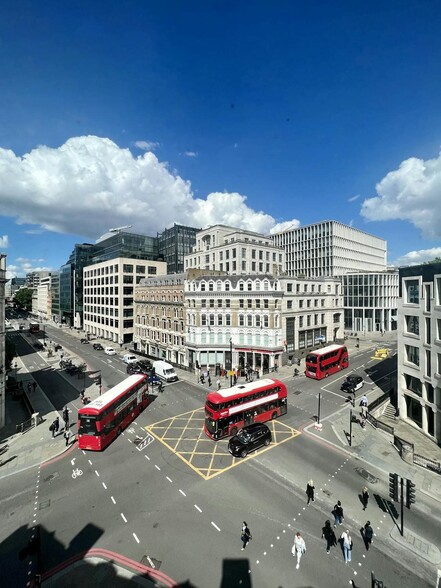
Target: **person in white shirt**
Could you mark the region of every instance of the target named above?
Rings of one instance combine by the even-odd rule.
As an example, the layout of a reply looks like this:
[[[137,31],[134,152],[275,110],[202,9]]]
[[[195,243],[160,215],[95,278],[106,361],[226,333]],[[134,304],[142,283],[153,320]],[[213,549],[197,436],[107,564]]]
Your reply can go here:
[[[300,561],[300,560],[302,556],[306,551],[306,547],[304,539],[301,536],[300,532],[297,532],[295,536],[294,543],[292,549],[292,555],[297,557],[297,560],[296,569],[299,569]]]
[[[346,564],[350,562],[351,562],[352,544],[353,546],[352,539],[348,530],[347,530],[342,533],[341,537],[344,555],[345,561]]]

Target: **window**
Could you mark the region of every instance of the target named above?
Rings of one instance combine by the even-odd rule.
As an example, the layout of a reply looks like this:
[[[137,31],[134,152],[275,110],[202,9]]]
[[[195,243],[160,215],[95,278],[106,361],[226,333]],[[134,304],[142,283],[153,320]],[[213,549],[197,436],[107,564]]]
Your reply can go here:
[[[406,355],[407,361],[416,365],[419,366],[419,348],[409,345],[405,345]]]
[[[260,299],[256,299],[255,301],[255,305],[256,309],[260,309],[261,305],[260,303]]]
[[[415,377],[408,374],[404,374],[405,377],[406,387],[408,390],[413,392],[419,396],[422,396],[422,384],[420,380]]]
[[[240,314],[242,315],[239,315],[239,326],[244,326],[245,324],[245,322],[244,315]]]
[[[419,304],[419,280],[405,280],[406,302],[408,303]]]
[[[209,291],[214,291],[214,284],[211,280],[209,283]]]
[[[267,309],[269,308],[269,301],[268,299],[264,299],[264,308]]]
[[[252,327],[253,325],[253,318],[251,314],[247,315],[247,325],[248,327]]]
[[[230,291],[230,284],[229,282],[225,282],[225,291]]]
[[[430,344],[431,342],[431,319],[428,317],[426,317],[425,320],[425,342],[426,344]]]
[[[219,299],[218,298],[217,303],[218,308],[222,308],[222,299]]]
[[[252,307],[253,300],[251,299],[247,299],[247,308],[249,309],[253,308]]]
[[[201,282],[200,290],[203,291],[207,290],[206,289],[206,285],[205,282]]]
[[[218,326],[222,326],[223,322],[223,316],[224,315],[221,314],[217,315],[217,324]]]
[[[303,317],[301,317],[303,316],[299,317],[299,328],[302,328],[303,326]]]
[[[207,299],[201,299],[201,306],[202,308],[206,308],[207,305],[206,300]]]
[[[299,301],[299,308],[303,308],[304,306],[304,300],[302,299],[300,300]]]
[[[244,283],[241,281],[239,284],[239,289],[240,291],[244,291]]]
[[[244,308],[244,299],[239,299],[239,306],[240,308]]]
[[[259,314],[258,313],[255,317],[255,326],[259,328],[261,327],[261,318]]]
[[[436,338],[439,340],[441,340],[441,319],[437,319],[437,331]]]
[[[263,318],[263,326],[267,328],[269,327],[269,319],[268,315],[264,315]]]
[[[292,309],[292,300],[288,300],[290,301],[287,301],[287,309]]]

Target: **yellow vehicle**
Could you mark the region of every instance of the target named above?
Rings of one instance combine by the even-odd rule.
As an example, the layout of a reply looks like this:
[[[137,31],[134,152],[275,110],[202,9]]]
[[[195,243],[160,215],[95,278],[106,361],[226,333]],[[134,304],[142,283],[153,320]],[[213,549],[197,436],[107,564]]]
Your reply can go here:
[[[376,359],[386,359],[389,355],[389,350],[385,348],[381,348],[383,349],[377,349],[374,354]]]

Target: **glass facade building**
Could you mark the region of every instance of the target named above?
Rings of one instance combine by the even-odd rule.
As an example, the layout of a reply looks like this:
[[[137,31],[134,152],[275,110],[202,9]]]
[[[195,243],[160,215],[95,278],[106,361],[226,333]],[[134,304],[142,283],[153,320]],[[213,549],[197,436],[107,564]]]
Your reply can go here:
[[[196,244],[196,235],[201,229],[175,224],[172,228],[165,229],[162,233],[158,233],[158,250],[160,255],[167,264],[167,274],[184,273],[184,256],[192,252],[193,248]]]

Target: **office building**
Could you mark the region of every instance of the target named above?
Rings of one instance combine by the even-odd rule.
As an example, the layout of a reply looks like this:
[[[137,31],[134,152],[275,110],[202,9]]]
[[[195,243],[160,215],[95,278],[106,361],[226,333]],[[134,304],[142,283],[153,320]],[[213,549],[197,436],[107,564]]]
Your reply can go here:
[[[26,274],[25,285],[28,288],[36,289],[37,288],[39,284],[41,279],[46,277],[50,275],[50,272],[45,270],[40,270],[38,271],[33,271]]]
[[[399,269],[400,293],[398,312],[398,401],[400,417],[416,427],[436,443],[441,444],[441,263],[429,263]]]
[[[158,241],[158,250],[160,258],[167,263],[167,274],[184,273],[184,256],[191,253],[196,243],[196,235],[201,229],[180,225],[175,223],[171,228],[165,229],[162,233],[158,233],[157,239]]]
[[[166,262],[129,258],[116,258],[84,267],[83,271],[84,295],[84,331],[94,337],[103,338],[121,345],[132,342],[134,334],[134,308],[135,288],[143,278],[159,275],[166,274]]]
[[[342,340],[344,335],[343,326],[343,299],[341,281],[335,278],[325,278],[309,279],[280,277],[280,286],[283,292],[282,307],[282,325],[285,353],[288,357],[302,357],[307,351],[318,347],[324,344]]]
[[[360,230],[336,221],[325,221],[298,228],[289,229],[271,236],[275,246],[284,250],[286,258],[286,272],[288,276],[309,278],[332,277],[343,275],[349,272],[381,272],[386,270],[386,260],[387,244],[385,240]]]
[[[184,262],[185,270],[196,269],[201,269],[219,271],[229,275],[271,274],[277,276],[283,273],[285,262],[285,255],[283,250],[273,244],[272,239],[253,232],[221,225],[215,225],[197,233],[195,245],[192,252],[186,256]]]
[[[341,276],[344,298],[344,326],[347,331],[359,333],[363,333],[376,331],[381,332],[396,330],[397,326],[397,316],[399,281],[398,269],[392,269],[384,272],[351,272]]]

